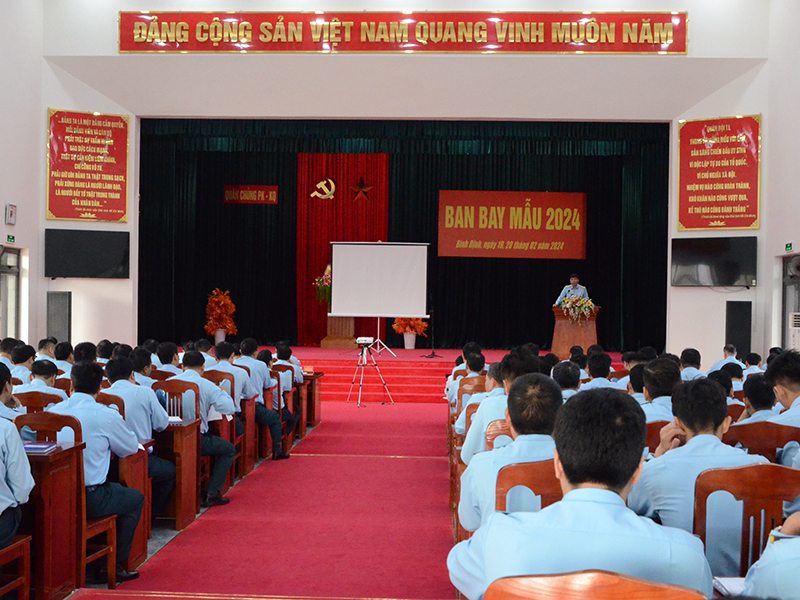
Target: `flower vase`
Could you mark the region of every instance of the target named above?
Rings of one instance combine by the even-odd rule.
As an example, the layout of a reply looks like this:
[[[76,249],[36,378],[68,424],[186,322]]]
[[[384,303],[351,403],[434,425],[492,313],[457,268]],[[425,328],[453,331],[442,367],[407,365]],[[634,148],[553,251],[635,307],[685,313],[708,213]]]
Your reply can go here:
[[[403,332],[404,344],[404,348],[412,350],[415,348],[416,338],[416,334],[412,332]]]
[[[225,329],[218,328],[215,333],[214,340],[215,338],[215,345],[225,341],[226,333]]]

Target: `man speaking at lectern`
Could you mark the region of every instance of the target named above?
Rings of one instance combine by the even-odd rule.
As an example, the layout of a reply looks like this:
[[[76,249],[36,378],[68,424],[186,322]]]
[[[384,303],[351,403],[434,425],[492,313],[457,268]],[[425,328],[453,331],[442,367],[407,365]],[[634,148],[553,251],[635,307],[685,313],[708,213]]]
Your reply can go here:
[[[574,297],[590,299],[588,293],[584,286],[579,285],[579,276],[574,273],[570,275],[570,285],[565,286],[562,290],[556,301],[552,306],[556,307],[565,299]]]

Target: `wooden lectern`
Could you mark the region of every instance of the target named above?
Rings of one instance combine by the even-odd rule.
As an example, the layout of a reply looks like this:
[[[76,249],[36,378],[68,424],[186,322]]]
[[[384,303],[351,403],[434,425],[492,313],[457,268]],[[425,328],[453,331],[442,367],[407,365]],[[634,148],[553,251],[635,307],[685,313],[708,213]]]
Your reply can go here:
[[[562,360],[568,359],[570,355],[569,349],[575,345],[581,345],[585,351],[590,345],[597,344],[596,319],[600,307],[595,307],[594,312],[586,319],[582,320],[580,324],[572,320],[564,312],[561,307],[557,306],[553,308],[555,323],[552,346],[552,351]]]

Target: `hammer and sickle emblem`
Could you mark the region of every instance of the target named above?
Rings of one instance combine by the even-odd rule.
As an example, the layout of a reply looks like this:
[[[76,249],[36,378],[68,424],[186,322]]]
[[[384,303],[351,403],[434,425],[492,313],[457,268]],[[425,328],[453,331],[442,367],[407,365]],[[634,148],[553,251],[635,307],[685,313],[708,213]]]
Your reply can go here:
[[[320,191],[315,191],[310,194],[310,197],[316,197],[322,199],[333,199],[336,188],[335,183],[331,179],[327,179],[321,181],[316,184],[316,188]]]

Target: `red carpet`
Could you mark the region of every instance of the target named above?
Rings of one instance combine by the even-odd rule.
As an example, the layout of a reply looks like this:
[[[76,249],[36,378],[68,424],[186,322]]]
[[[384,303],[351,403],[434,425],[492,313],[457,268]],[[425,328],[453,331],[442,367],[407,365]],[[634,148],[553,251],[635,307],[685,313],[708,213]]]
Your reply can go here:
[[[430,404],[372,405],[359,409],[353,404],[327,403],[323,404],[323,422],[294,448],[291,460],[265,463],[229,492],[230,505],[210,509],[140,568],[141,577],[120,587],[121,592],[145,590],[199,594],[282,596],[318,598],[383,598],[438,599],[455,598],[444,561],[452,544],[451,518],[448,508],[448,473],[445,444],[446,406]]]

